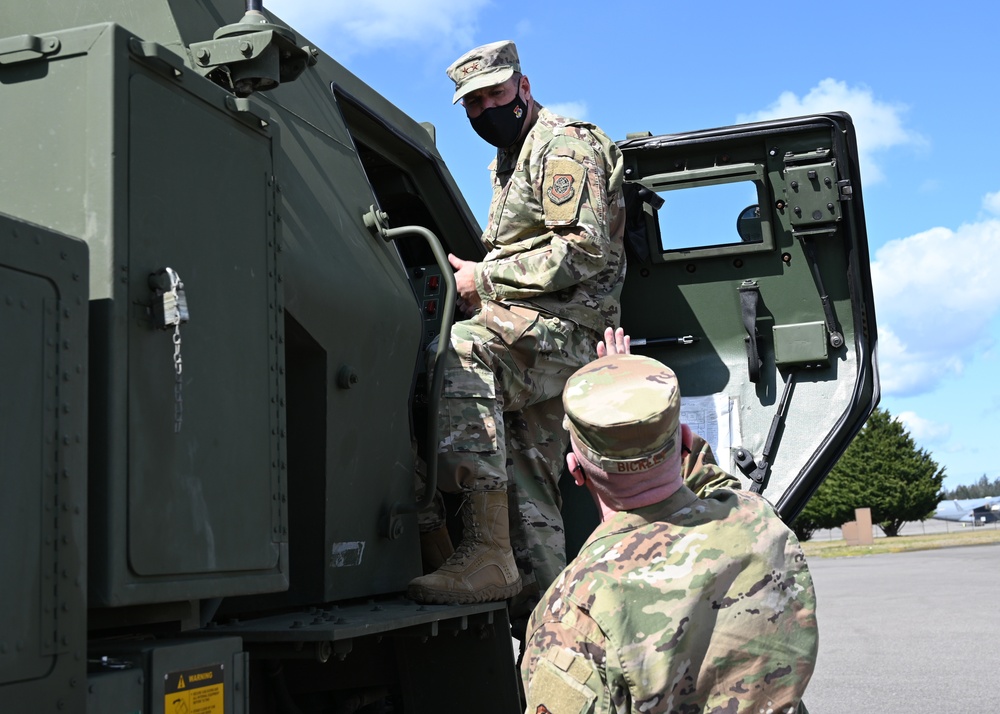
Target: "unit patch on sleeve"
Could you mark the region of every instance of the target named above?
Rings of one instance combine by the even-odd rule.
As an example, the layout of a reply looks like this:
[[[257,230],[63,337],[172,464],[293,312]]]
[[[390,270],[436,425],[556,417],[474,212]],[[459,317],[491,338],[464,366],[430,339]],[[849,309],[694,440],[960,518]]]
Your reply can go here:
[[[543,190],[543,207],[546,225],[570,225],[577,220],[581,201],[585,190],[587,169],[578,162],[562,157],[554,157],[545,162],[545,176]]]
[[[592,706],[597,697],[596,693],[581,683],[578,678],[579,673],[575,676],[560,669],[548,659],[539,658],[528,683],[527,700],[528,710],[540,714],[546,712],[557,714],[583,714],[592,711]]]
[[[575,193],[573,186],[574,177],[569,174],[555,174],[550,187],[547,192],[549,199],[555,204],[560,205],[571,199]]]

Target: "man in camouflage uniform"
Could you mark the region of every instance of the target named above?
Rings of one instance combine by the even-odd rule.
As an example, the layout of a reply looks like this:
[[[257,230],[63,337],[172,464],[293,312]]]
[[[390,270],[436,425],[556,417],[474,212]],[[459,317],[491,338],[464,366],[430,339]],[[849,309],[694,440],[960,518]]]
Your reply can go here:
[[[483,241],[488,252],[480,263],[450,255],[460,299],[470,318],[456,324],[440,368],[445,370],[440,429],[438,484],[444,490],[463,494],[463,541],[436,571],[412,581],[408,590],[412,598],[435,603],[473,602],[511,598],[536,580],[544,590],[566,563],[558,484],[566,443],[560,398],[567,377],[594,357],[594,347],[606,326],[619,324],[619,298],[625,270],[624,245],[623,161],[617,146],[594,125],[554,115],[533,99],[528,78],[522,75],[515,45],[507,40],[475,48],[446,70],[476,132],[499,150],[492,165],[493,197]],[[520,513],[508,513],[508,486],[511,506]]]
[[[700,498],[681,479],[680,393],[674,373],[653,359],[613,351],[575,373],[567,383],[563,400],[572,449],[565,459],[577,485],[586,485],[601,510],[603,522],[545,595],[531,617],[522,669],[529,714],[704,712],[796,712],[814,668],[818,642],[813,584],[797,540],[762,497],[745,491],[718,489]]]

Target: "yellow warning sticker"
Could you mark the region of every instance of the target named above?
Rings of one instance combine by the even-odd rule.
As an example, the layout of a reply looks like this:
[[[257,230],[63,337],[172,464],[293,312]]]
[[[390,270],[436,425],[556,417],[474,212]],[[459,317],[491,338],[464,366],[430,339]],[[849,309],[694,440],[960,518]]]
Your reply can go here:
[[[223,665],[218,664],[199,668],[166,674],[164,709],[165,714],[224,714],[224,690]]]

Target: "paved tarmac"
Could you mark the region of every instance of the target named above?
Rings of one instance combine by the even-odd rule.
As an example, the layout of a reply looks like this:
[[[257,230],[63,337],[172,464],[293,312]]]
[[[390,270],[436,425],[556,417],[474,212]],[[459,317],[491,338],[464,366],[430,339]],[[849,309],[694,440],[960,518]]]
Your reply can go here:
[[[911,714],[965,712],[1000,712],[1000,544],[842,558],[812,558],[809,562],[817,593],[820,648],[816,671],[804,699],[811,714],[841,714],[848,711],[869,714]],[[914,524],[911,534],[920,533],[920,524]]]

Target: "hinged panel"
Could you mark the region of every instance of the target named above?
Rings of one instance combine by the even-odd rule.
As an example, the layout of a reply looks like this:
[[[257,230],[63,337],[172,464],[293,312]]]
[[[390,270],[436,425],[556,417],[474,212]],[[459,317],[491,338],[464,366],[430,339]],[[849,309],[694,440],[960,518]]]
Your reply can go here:
[[[854,133],[848,115],[829,114],[621,142],[629,182],[651,188],[647,182],[670,184],[662,207],[630,204],[628,231],[629,271],[622,295],[622,323],[638,351],[660,359],[676,371],[687,403],[701,409],[705,429],[724,468],[744,474],[773,501],[784,518],[794,517],[870,412],[877,397],[874,362],[874,324],[863,212]],[[741,182],[756,190],[747,197],[739,179],[748,165],[762,166],[763,177]],[[688,240],[675,249],[656,254],[672,235]],[[757,286],[753,297],[739,288],[748,283]]]
[[[226,112],[200,101],[177,84],[137,71],[129,81],[129,193],[128,548],[129,567],[137,575],[216,574],[229,571],[271,571],[279,567],[280,545],[286,538],[282,514],[281,443],[278,354],[280,347],[270,139],[235,122]],[[160,330],[151,318],[152,293],[148,276],[169,268],[182,277],[189,320]],[[220,205],[219,195],[239,197],[235,205]]]
[[[4,694],[4,711],[54,711],[57,700],[66,705],[82,701],[82,691],[72,691],[72,681],[82,681],[85,671],[85,577],[86,515],[87,253],[83,243],[0,213],[0,391],[6,407],[0,420],[0,470],[3,485],[4,516],[0,521],[0,542],[4,543],[4,575],[0,589],[0,687]]]

